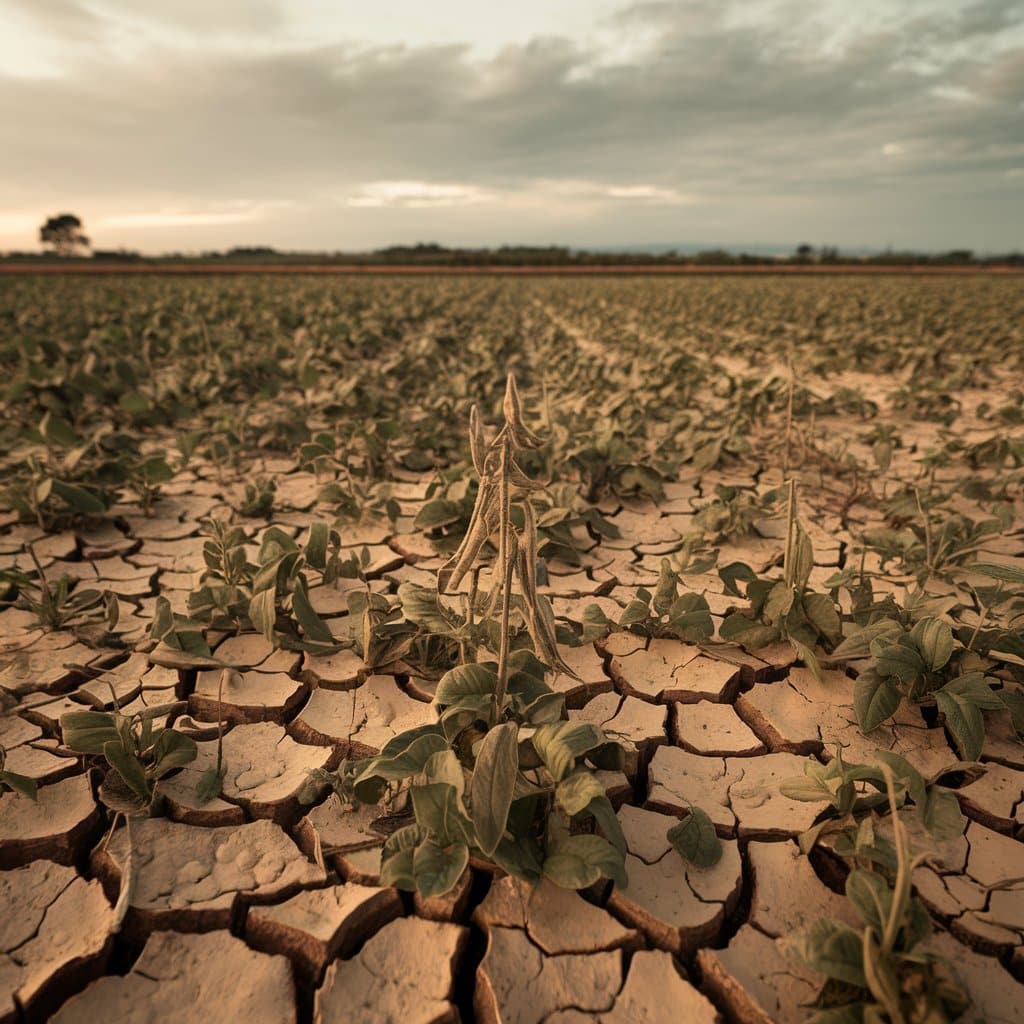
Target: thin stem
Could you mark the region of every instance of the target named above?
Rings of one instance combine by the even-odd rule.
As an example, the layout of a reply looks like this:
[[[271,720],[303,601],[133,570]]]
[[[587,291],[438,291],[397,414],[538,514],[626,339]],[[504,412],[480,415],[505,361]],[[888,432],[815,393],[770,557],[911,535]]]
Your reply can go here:
[[[879,766],[886,782],[888,800],[892,819],[894,843],[897,857],[897,872],[890,912],[883,935],[881,949],[884,956],[890,953],[894,947],[898,933],[905,911],[911,883],[910,874],[912,867],[908,862],[907,838],[902,823],[899,818],[895,792],[895,784],[890,767],[884,763]]]
[[[505,697],[509,646],[509,627],[512,599],[512,575],[515,559],[513,543],[511,516],[511,494],[509,482],[509,474],[511,458],[510,442],[507,437],[502,440],[499,487],[500,513],[499,525],[500,535],[499,564],[502,577],[501,584],[501,627],[497,678],[494,697],[494,720],[497,724]]]
[[[793,586],[793,559],[795,513],[795,494],[796,482],[793,478],[788,483],[787,518],[787,538],[784,559],[784,577],[787,588]]]
[[[789,375],[787,409],[783,471],[784,476],[788,474],[791,462],[791,437],[792,433],[795,375],[793,360],[792,349],[790,349],[787,359]]]
[[[1003,580],[999,580],[992,600],[989,605],[985,605],[980,599],[975,591],[971,588],[980,607],[980,614],[976,625],[966,646],[966,650],[972,650],[973,646],[982,627],[987,619],[991,607],[997,604],[1001,593]]]
[[[928,572],[929,579],[933,573],[933,556],[932,537],[930,517],[926,513],[923,507],[920,496],[919,489],[915,486],[914,491],[917,508],[923,520],[925,537],[926,551],[926,565]]]

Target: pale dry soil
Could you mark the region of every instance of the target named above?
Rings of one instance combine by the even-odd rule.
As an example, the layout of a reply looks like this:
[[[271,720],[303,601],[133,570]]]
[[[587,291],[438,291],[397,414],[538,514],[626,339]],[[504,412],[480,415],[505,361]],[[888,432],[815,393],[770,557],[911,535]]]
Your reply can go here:
[[[823,914],[850,920],[836,861],[801,856],[794,840],[821,808],[782,797],[779,781],[800,772],[805,757],[862,759],[880,747],[900,752],[931,777],[957,759],[944,729],[910,708],[866,738],[855,725],[850,677],[830,669],[820,682],[784,646],[756,652],[615,633],[597,645],[564,651],[581,680],[556,679],[573,717],[599,723],[627,748],[626,771],[603,775],[627,836],[629,888],[572,893],[544,884],[533,891],[475,864],[448,897],[424,901],[379,885],[379,809],[344,807],[333,794],[310,808],[297,798],[309,771],[375,752],[399,731],[432,720],[431,685],[398,666],[373,674],[348,650],[323,660],[275,650],[255,636],[225,637],[215,653],[239,672],[219,702],[216,674],[181,674],[153,666],[131,646],[144,638],[157,593],[181,609],[202,568],[200,518],[224,511],[224,486],[200,466],[178,477],[149,519],[125,505],[111,526],[50,536],[11,523],[0,537],[0,559],[9,566],[31,541],[49,575],[65,572],[120,595],[119,647],[94,649],[67,633],[44,633],[20,610],[0,613],[0,682],[9,705],[0,721],[9,767],[40,781],[38,804],[11,794],[0,798],[0,1024],[43,1019],[161,1021],[196,1019],[427,1024],[463,1020],[525,1024],[797,1021],[818,983],[783,951],[780,939]],[[968,825],[941,865],[923,867],[915,880],[937,928],[929,946],[950,958],[975,1000],[975,1019],[999,1024],[1024,1020],[1024,752],[997,714],[990,719],[983,778],[958,792]],[[110,829],[95,796],[99,778],[59,746],[58,719],[66,710],[113,706],[130,709],[174,703],[169,715],[198,739],[200,759],[164,784],[166,815]],[[551,565],[548,589],[557,614],[575,618],[592,599],[612,613],[656,577],[661,556],[679,549],[696,505],[731,476],[719,471],[669,485],[663,507],[635,501],[607,508],[624,539],[591,547],[581,567]],[[374,588],[428,578],[442,560],[410,523],[429,481],[410,478],[400,484],[403,520],[350,528],[344,543],[368,550]],[[843,564],[852,529],[864,529],[878,513],[856,505],[837,513],[838,496],[807,482],[801,515],[814,543],[819,580]],[[705,870],[683,863],[664,836],[693,800],[710,814],[725,847],[721,862]],[[298,535],[316,516],[314,478],[295,472],[281,476],[274,523]],[[767,523],[759,534],[732,542],[727,557],[777,569],[782,547],[777,523]],[[223,721],[227,772],[221,798],[202,804],[194,784],[216,758],[217,720]],[[344,591],[314,591],[313,602],[339,636],[347,632]],[[1024,534],[1001,536],[982,557],[1024,563]],[[696,580],[718,617],[734,602],[712,573]],[[284,474],[291,464],[266,460],[260,470]],[[113,908],[121,892],[128,906],[119,926]]]

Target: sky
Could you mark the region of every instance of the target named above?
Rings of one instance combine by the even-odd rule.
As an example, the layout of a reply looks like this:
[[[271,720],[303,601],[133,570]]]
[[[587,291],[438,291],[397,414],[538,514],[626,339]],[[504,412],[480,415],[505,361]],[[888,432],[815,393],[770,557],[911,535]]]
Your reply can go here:
[[[46,216],[73,211],[97,247],[190,252],[240,245],[352,251],[427,240],[449,245],[558,244],[584,248],[655,244],[826,244],[852,248],[974,249],[985,253],[1024,248],[1024,0],[559,0],[485,4],[457,0],[0,0],[0,250],[33,250]]]

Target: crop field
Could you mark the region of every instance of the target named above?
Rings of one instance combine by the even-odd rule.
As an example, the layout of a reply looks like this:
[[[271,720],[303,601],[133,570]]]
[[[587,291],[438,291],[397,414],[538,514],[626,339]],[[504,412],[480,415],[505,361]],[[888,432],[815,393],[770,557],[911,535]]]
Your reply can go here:
[[[0,287],[0,1021],[170,1020],[186,1004],[217,1021],[538,1024],[1024,1021],[1024,277],[977,274],[958,276],[697,277],[4,275]]]

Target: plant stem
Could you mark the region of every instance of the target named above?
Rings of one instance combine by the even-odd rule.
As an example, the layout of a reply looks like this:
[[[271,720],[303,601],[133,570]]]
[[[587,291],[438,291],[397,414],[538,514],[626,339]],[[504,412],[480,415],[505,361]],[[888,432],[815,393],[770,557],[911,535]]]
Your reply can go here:
[[[922,517],[924,527],[926,551],[926,567],[928,571],[928,579],[933,575],[933,558],[931,525],[930,518],[926,513],[923,507],[920,496],[919,489],[915,486],[914,490],[916,502],[918,510]]]
[[[975,641],[988,616],[991,607],[997,604],[1001,592],[1003,580],[999,580],[992,600],[988,606],[982,603],[976,592],[972,591],[980,606],[980,612],[978,621],[966,646],[966,650],[972,650]]]
[[[514,540],[512,535],[511,510],[511,497],[509,479],[511,456],[510,441],[507,437],[502,439],[499,487],[500,514],[499,525],[500,536],[499,565],[501,576],[501,618],[499,656],[494,699],[493,718],[496,725],[503,705],[506,690],[509,643],[509,627],[512,599],[512,574],[515,561]]]
[[[784,577],[787,588],[793,586],[793,557],[795,513],[795,495],[796,483],[795,479],[789,479],[788,484],[787,521],[787,538],[784,559]]]
[[[885,779],[893,829],[894,844],[897,857],[897,872],[890,912],[882,939],[881,953],[887,956],[894,947],[900,926],[905,913],[910,890],[910,867],[908,860],[907,838],[902,823],[899,818],[895,792],[895,784],[890,767],[884,763],[879,766]]]
[[[791,440],[793,417],[795,374],[793,361],[792,348],[790,348],[787,359],[789,375],[787,409],[783,471],[784,476],[788,474],[791,460]]]

